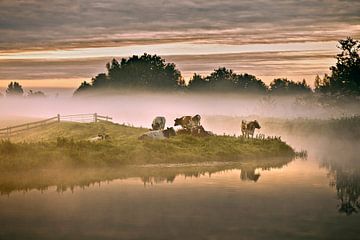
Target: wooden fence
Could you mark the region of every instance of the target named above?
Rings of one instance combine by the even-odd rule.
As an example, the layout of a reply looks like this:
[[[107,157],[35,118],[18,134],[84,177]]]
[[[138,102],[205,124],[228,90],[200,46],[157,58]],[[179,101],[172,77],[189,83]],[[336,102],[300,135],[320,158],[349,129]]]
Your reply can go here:
[[[58,115],[59,119],[59,122],[79,122],[84,123],[105,121],[109,121],[113,119],[112,118],[108,116],[105,116],[99,115],[96,113],[92,114],[84,114],[66,115],[62,116]]]
[[[42,127],[61,122],[79,122],[84,123],[106,121],[111,121],[112,117],[99,115],[96,113],[93,114],[84,114],[66,115],[62,115],[58,114],[57,116],[43,120],[34,122],[27,123],[19,125],[4,128],[0,129],[0,139],[3,138],[9,138],[12,136],[25,131],[36,128],[42,128]]]

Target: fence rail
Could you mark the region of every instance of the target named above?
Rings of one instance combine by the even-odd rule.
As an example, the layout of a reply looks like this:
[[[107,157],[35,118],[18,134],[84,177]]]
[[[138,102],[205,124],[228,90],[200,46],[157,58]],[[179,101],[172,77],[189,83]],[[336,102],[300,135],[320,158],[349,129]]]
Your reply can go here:
[[[4,128],[0,129],[0,139],[5,138],[9,139],[10,137],[28,130],[36,128],[42,128],[42,127],[61,122],[79,122],[84,123],[106,121],[111,121],[112,117],[99,115],[96,113],[93,114],[82,114],[66,115],[62,115],[58,114],[57,116],[43,120],[34,122],[31,122],[14,126]]]

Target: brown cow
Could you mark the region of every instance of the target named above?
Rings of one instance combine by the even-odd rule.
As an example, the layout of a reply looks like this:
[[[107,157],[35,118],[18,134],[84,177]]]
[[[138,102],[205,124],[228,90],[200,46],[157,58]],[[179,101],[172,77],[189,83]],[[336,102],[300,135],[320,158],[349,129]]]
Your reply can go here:
[[[241,130],[244,137],[250,138],[250,135],[253,139],[254,135],[255,129],[260,129],[261,127],[257,121],[258,120],[255,120],[250,122],[242,121]]]
[[[190,129],[194,127],[200,126],[200,124],[201,116],[197,114],[198,115],[192,116],[184,116],[180,118],[176,118],[174,121],[174,126],[180,126],[185,129]]]

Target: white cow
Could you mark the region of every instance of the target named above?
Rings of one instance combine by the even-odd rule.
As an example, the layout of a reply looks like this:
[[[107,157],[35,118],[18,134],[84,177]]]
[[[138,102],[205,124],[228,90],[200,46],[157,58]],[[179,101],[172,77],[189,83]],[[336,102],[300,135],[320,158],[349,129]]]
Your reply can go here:
[[[165,127],[166,120],[165,117],[159,116],[158,116],[153,120],[152,125],[152,130],[163,130]]]
[[[151,139],[154,140],[159,140],[166,139],[172,136],[175,136],[176,134],[175,129],[171,127],[172,128],[168,128],[165,130],[160,130],[150,131],[145,133],[138,138],[141,140]]]
[[[87,139],[91,142],[94,142],[101,141],[105,140],[109,138],[109,135],[105,134],[98,134],[98,136],[91,138]]]

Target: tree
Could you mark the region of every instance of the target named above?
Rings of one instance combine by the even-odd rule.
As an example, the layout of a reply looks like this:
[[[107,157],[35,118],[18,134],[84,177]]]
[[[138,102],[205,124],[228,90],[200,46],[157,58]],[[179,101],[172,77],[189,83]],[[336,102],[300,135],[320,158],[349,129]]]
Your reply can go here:
[[[8,85],[8,89],[7,87],[6,92],[7,96],[22,96],[24,92],[22,86],[17,82],[12,82]]]
[[[329,82],[329,77],[326,73],[323,78],[322,80],[319,76],[318,74],[315,78],[314,85],[314,91],[317,93],[327,93],[329,89],[329,85],[330,81]]]
[[[161,90],[176,89],[185,86],[185,82],[181,75],[180,71],[176,69],[175,63],[165,63],[165,60],[156,55],[150,55],[145,53],[140,57],[136,55],[128,58],[123,58],[120,62],[114,59],[109,63],[106,64],[107,74],[103,73],[97,75],[96,77],[92,78],[91,84],[83,82],[76,92],[82,91],[86,91],[90,89],[98,89],[106,87],[109,87],[117,89],[144,89]]]
[[[192,91],[201,91],[208,90],[209,88],[209,81],[204,79],[201,75],[194,73],[193,77],[190,80],[188,85],[188,89]]]
[[[109,83],[107,75],[105,73],[101,73],[96,76],[97,77],[92,78],[92,86],[96,88],[103,88],[108,86],[108,84],[109,86],[108,81]]]
[[[231,69],[227,69],[224,67],[214,70],[209,76],[205,77],[205,78],[195,73],[188,84],[188,90],[203,91],[226,91],[233,92],[256,93],[264,93],[267,91],[267,87],[264,82],[252,75],[246,73],[238,75],[234,73]]]
[[[267,91],[267,87],[265,83],[259,79],[252,75],[246,73],[244,74],[237,75],[234,86],[235,88],[241,91],[249,93],[264,93]]]
[[[315,78],[314,82],[315,92],[319,92],[322,85],[322,81],[320,77],[319,76],[318,74]]]
[[[324,80],[321,86],[322,92],[326,93],[330,93],[331,95],[335,95],[360,96],[360,59],[359,55],[360,47],[360,42],[349,37],[339,41],[340,46],[336,46],[342,51],[336,56],[337,62],[335,66],[330,67],[331,74],[328,79]]]
[[[76,90],[74,94],[76,95],[82,93],[83,93],[91,89],[92,85],[85,81],[81,83],[81,84]]]
[[[41,91],[37,91],[29,90],[28,95],[28,97],[35,98],[42,98],[46,97],[45,93]]]
[[[301,82],[295,82],[286,78],[278,78],[274,80],[270,83],[270,87],[271,93],[284,95],[287,94],[302,94],[311,93],[311,89],[309,85],[306,83],[305,79]]]
[[[223,68],[219,68],[213,71],[209,76],[204,79],[209,82],[209,87],[211,90],[222,91],[230,91],[234,89],[234,83],[236,80],[236,75],[231,69],[229,70],[224,67]]]
[[[175,64],[171,63],[165,63],[165,60],[156,55],[150,55],[146,53],[139,57],[135,55],[127,59],[123,58],[120,63],[114,59],[112,60],[111,64],[107,64],[109,83],[113,85],[127,87],[125,88],[148,89],[167,89],[176,88],[179,84],[183,84],[183,80],[180,73],[176,68]]]

